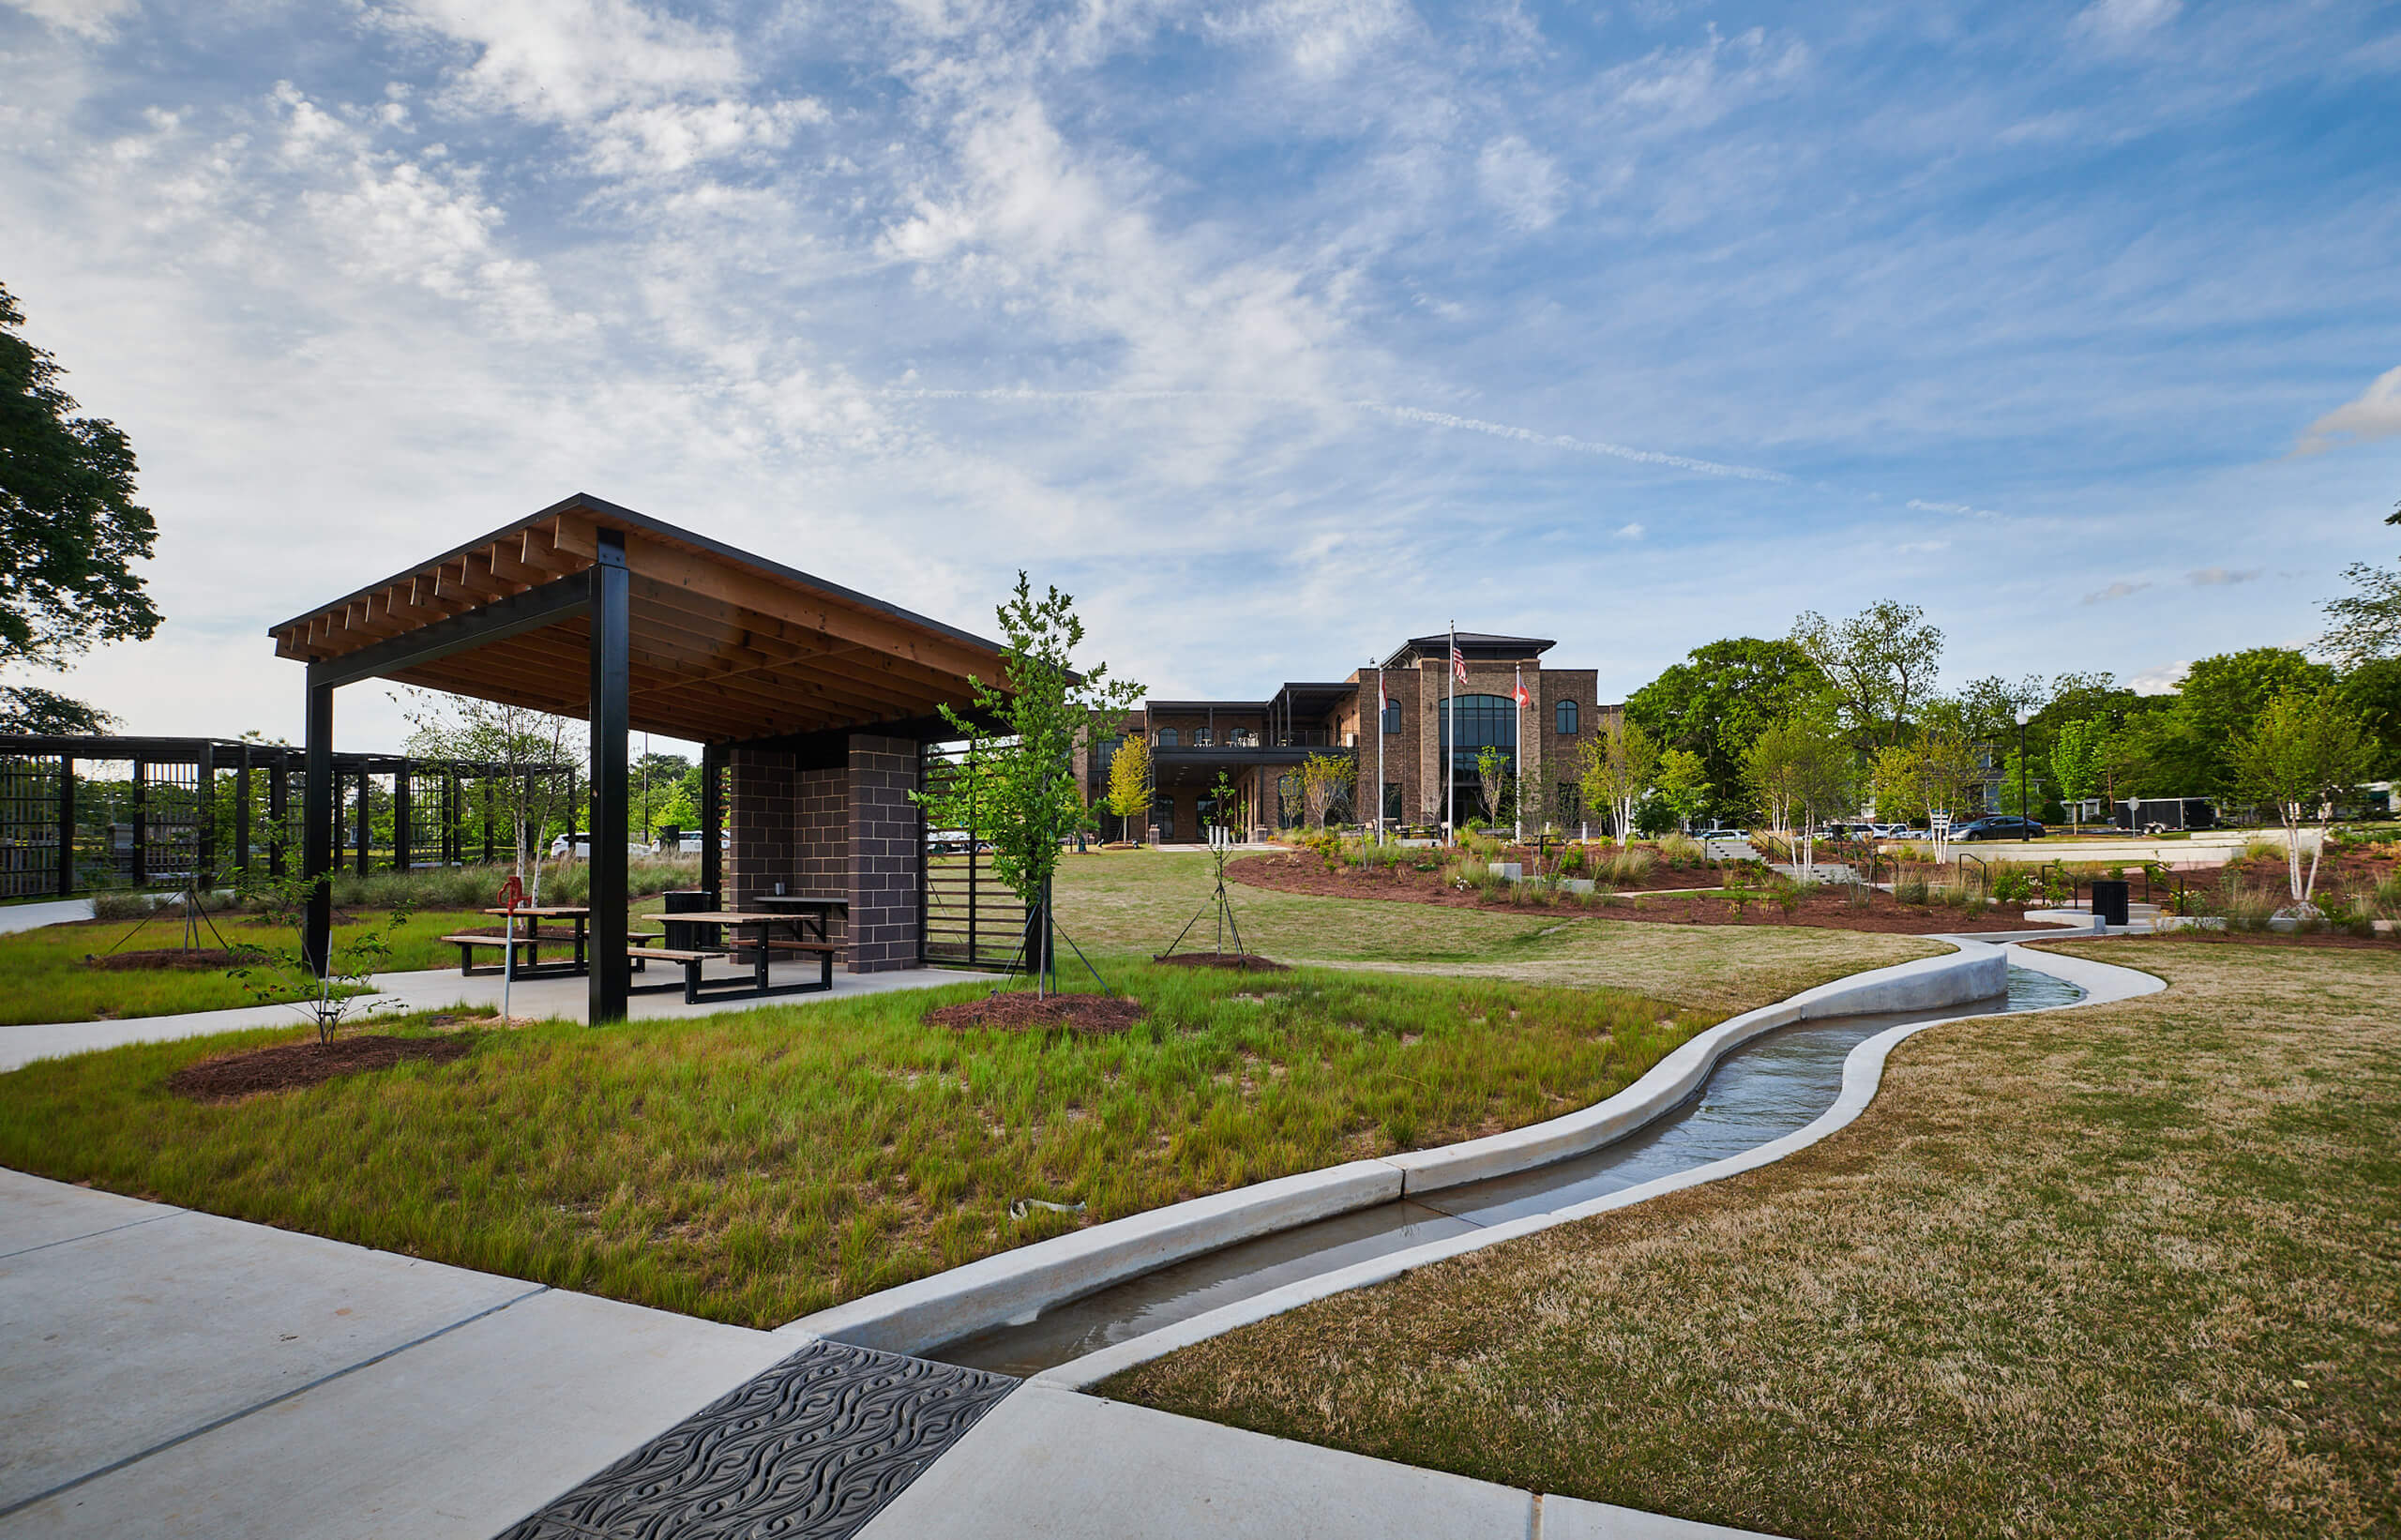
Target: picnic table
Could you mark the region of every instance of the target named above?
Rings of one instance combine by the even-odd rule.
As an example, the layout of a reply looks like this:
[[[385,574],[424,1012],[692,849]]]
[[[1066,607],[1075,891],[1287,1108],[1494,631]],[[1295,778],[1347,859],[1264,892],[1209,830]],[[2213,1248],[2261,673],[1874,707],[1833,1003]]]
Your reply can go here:
[[[803,933],[812,927],[808,913],[751,911],[681,912],[672,916],[679,922],[720,926],[732,933],[725,952],[672,954],[673,959],[687,963],[684,987],[687,1003],[827,991],[833,988],[832,961],[841,945],[823,939],[822,918],[817,923],[818,936],[815,940]],[[715,981],[717,987],[706,988],[699,975],[698,962],[687,959],[748,953],[752,968],[751,977],[737,987],[728,987],[732,981]],[[819,978],[813,983],[772,985],[768,967],[777,953],[814,956],[819,961]],[[778,927],[793,931],[793,940],[780,940],[770,933]],[[658,951],[648,956],[672,956]],[[636,958],[646,955],[635,948]]]
[[[808,918],[813,926],[815,939],[822,942],[829,939],[828,930],[829,919],[838,913],[847,921],[848,902],[846,898],[780,895],[761,895],[752,897],[751,903],[758,910],[776,913],[786,913]]]
[[[584,906],[520,906],[513,910],[495,907],[482,910],[485,914],[525,922],[512,942],[506,935],[453,934],[440,939],[460,947],[462,976],[499,974],[506,965],[506,952],[514,949],[519,957],[515,976],[521,978],[581,975],[588,973],[588,929],[591,911]],[[500,949],[504,954],[501,962],[480,969],[474,965],[477,949]],[[570,947],[572,957],[544,963],[539,960],[540,948],[547,944],[554,949],[562,945]],[[571,921],[571,930],[554,929],[546,932],[540,927],[544,919]]]

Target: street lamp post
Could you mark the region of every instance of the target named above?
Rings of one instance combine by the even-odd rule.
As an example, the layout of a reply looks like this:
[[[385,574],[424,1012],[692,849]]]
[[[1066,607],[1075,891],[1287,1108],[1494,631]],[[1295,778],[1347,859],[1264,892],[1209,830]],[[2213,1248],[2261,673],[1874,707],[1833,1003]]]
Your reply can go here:
[[[2015,714],[2019,732],[2019,764],[2021,842],[2031,842],[2031,815],[2028,809],[2028,778],[2026,755],[2026,730],[2031,720],[2031,713],[2022,708]]]

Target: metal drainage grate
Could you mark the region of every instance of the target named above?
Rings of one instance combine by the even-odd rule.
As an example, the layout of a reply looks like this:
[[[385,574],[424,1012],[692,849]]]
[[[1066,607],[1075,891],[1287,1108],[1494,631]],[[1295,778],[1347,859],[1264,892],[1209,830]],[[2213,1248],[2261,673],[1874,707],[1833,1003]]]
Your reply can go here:
[[[506,1532],[503,1540],[842,1540],[853,1535],[1019,1383],[1006,1376],[820,1340],[723,1397]]]

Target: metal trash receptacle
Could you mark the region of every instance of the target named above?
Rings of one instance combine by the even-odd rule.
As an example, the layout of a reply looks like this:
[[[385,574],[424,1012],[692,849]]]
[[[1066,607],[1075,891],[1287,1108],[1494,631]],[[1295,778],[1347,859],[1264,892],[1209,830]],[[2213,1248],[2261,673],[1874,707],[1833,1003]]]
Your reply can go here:
[[[2108,925],[2123,927],[2129,924],[2130,883],[2123,880],[2097,879],[2091,883],[2091,910],[2098,919]]]
[[[717,925],[676,921],[669,917],[662,922],[664,948],[671,950],[720,950]],[[676,913],[707,912],[714,907],[707,890],[668,890],[662,894],[665,914],[671,916]]]

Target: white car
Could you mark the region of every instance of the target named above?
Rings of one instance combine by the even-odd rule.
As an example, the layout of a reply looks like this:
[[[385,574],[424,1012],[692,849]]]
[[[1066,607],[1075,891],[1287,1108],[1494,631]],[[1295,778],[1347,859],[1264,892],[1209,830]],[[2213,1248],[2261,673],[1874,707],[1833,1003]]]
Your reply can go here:
[[[578,833],[573,836],[572,859],[586,860],[590,859],[592,836],[587,833]],[[563,834],[554,838],[549,849],[549,855],[553,858],[570,857],[569,836]],[[655,853],[653,847],[644,842],[628,838],[627,845],[627,853],[632,856],[649,856]]]

